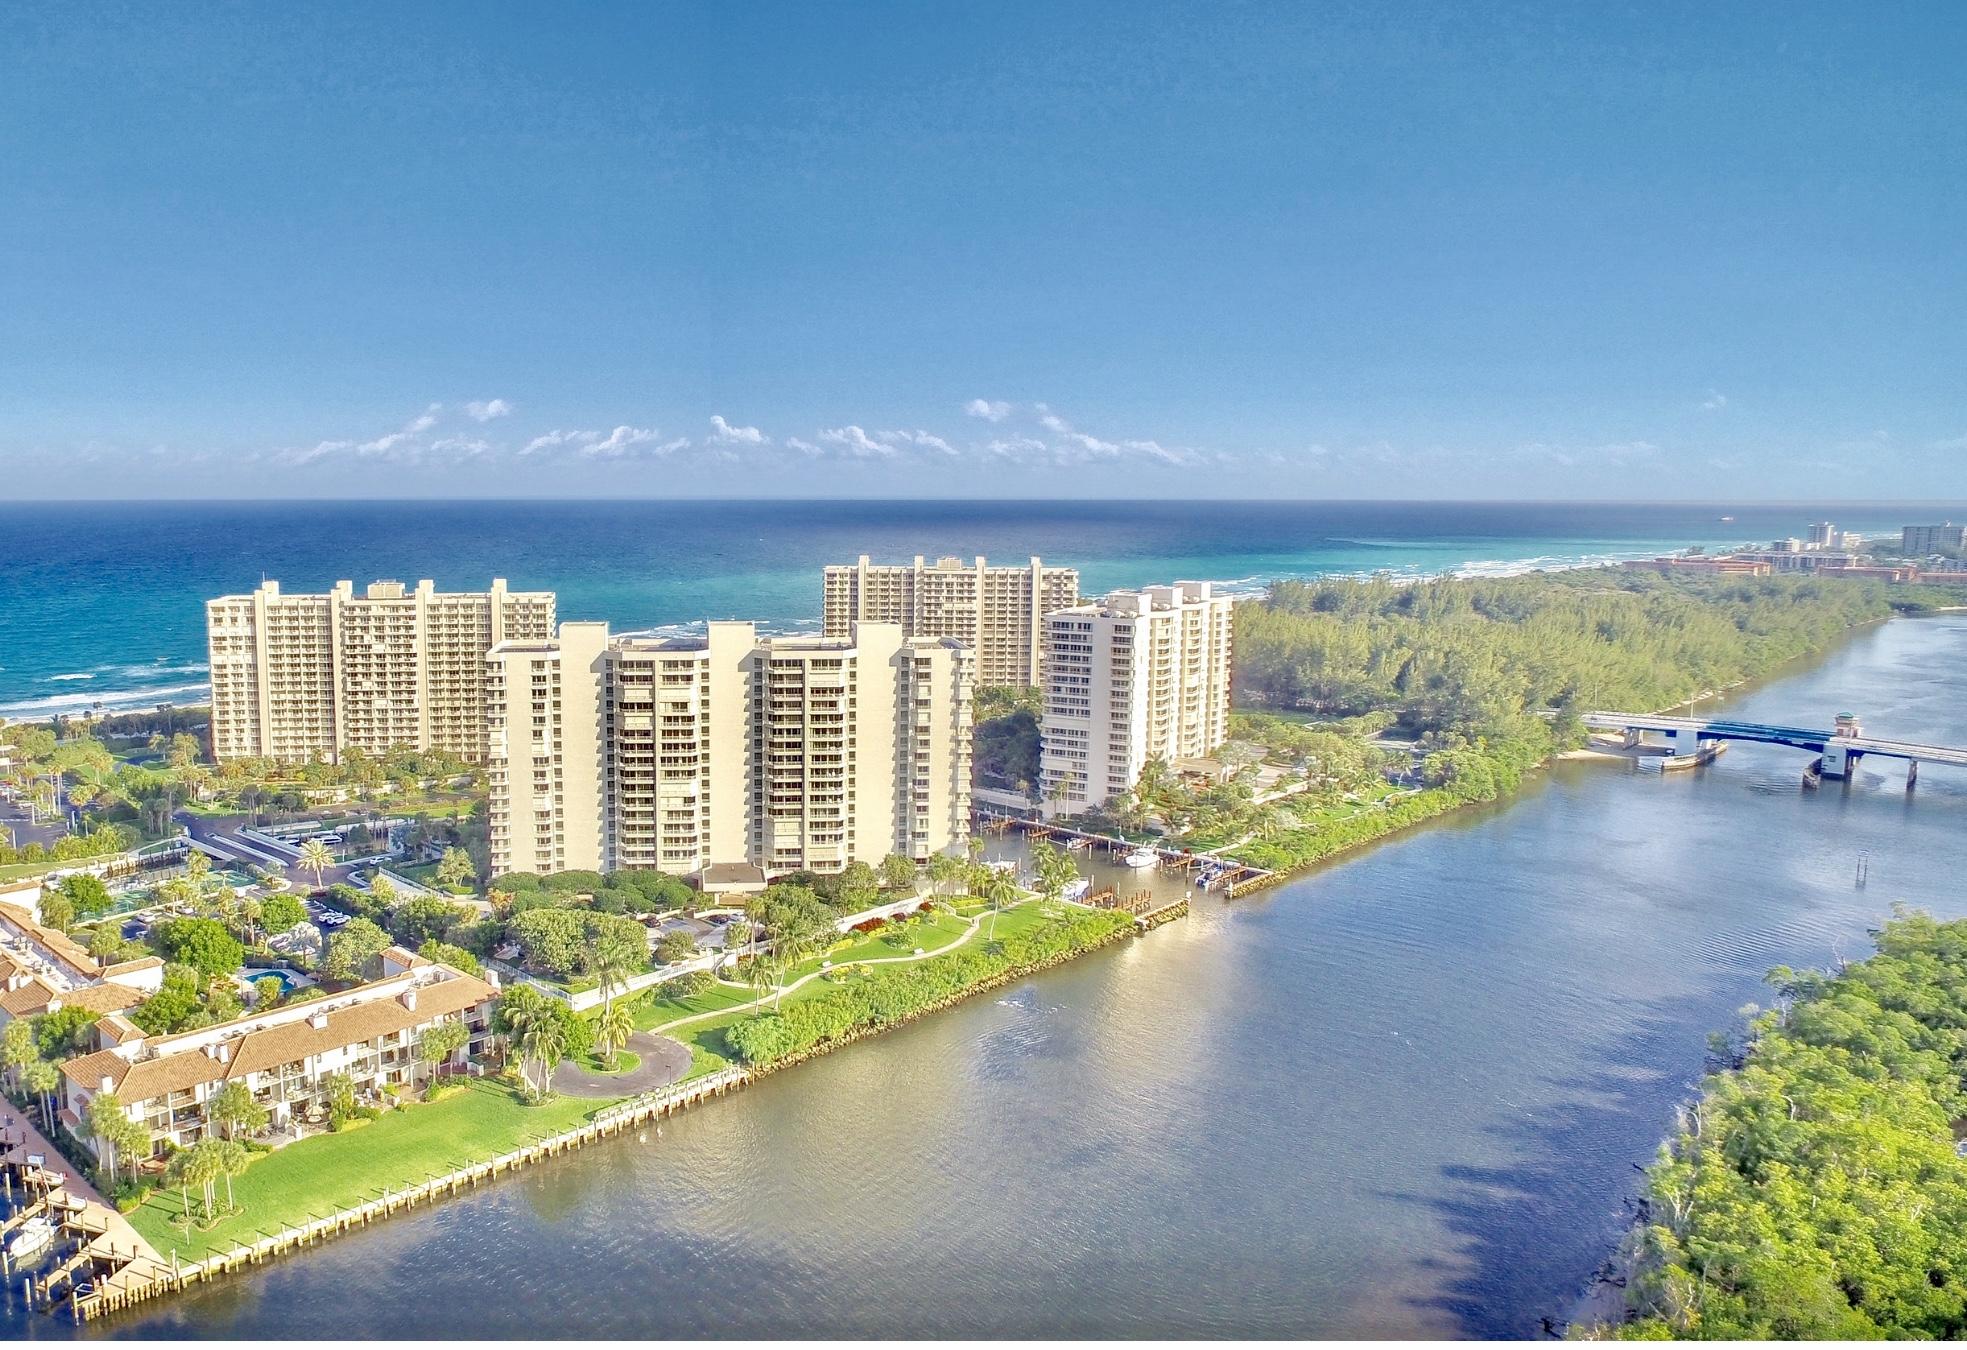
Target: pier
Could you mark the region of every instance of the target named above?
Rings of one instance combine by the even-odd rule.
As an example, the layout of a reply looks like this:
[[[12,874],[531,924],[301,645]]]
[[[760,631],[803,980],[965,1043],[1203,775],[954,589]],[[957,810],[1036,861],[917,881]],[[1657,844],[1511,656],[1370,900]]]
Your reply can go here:
[[[1110,859],[1144,848],[1157,856],[1156,871],[1189,873],[1203,890],[1222,889],[1231,899],[1275,880],[1277,875],[1265,869],[1217,856],[1068,827],[987,807],[979,807],[980,830],[990,833],[1020,832],[1028,839],[1058,839],[1105,851]]]

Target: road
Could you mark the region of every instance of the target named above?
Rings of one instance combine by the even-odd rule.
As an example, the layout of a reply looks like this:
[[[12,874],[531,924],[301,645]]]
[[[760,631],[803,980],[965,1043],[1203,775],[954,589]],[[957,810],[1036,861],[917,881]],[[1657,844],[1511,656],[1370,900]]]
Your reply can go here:
[[[251,824],[252,818],[246,814],[215,816],[179,811],[173,819],[188,830],[194,840],[238,859],[238,866],[253,865],[275,870],[272,864],[246,853],[231,835],[240,828]],[[313,872],[291,865],[278,868],[298,892],[305,894],[317,888]],[[338,865],[323,870],[318,884],[323,887],[352,881],[354,872],[360,869],[347,865]]]

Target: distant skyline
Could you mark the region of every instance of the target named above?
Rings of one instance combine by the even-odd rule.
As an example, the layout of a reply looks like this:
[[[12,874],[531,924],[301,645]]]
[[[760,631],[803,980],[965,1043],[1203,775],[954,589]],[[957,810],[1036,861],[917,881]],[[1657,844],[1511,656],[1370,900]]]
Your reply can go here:
[[[990,4],[459,6],[17,5],[0,19],[0,499],[132,497],[1164,497],[1818,502],[1967,500],[1967,7],[1954,4]]]

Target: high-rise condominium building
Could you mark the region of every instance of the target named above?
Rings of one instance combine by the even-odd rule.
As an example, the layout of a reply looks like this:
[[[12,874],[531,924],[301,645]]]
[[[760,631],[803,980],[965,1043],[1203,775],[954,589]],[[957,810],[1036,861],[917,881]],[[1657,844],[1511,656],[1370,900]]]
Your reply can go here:
[[[957,638],[977,652],[977,681],[986,686],[1034,686],[1040,682],[1044,615],[1078,604],[1078,573],[1074,568],[1046,567],[1034,556],[1026,566],[989,566],[982,556],[970,563],[944,556],[931,565],[918,555],[910,565],[875,565],[863,554],[856,564],[828,566],[824,572],[823,627],[828,636],[844,636],[855,621],[899,624],[906,636]]]
[[[1046,676],[1042,728],[1041,789],[1047,814],[1077,813],[1131,791],[1147,763],[1205,757],[1227,738],[1231,677],[1232,598],[1213,594],[1208,582],[1179,582],[1171,585],[1109,595],[1102,601],[1056,612],[1046,617]]]
[[[700,639],[610,639],[604,624],[565,624],[557,641],[505,642],[486,657],[491,751],[490,843],[492,872],[646,868],[728,884],[756,883],[792,871],[837,872],[853,861],[877,864],[891,852],[921,861],[968,838],[973,654],[954,639],[904,637],[899,624],[857,623],[839,637],[760,637],[750,623],[712,622]]]
[[[1938,525],[1910,525],[1902,527],[1902,552],[1909,557],[1921,558],[1946,550],[1958,551],[1967,546],[1967,526],[1947,523]]]
[[[512,592],[497,578],[487,592],[439,593],[428,579],[410,589],[398,582],[376,582],[358,597],[347,580],[325,594],[282,594],[275,580],[250,593],[220,597],[207,603],[214,756],[220,760],[255,757],[300,763],[319,753],[333,758],[349,747],[378,755],[400,746],[445,752],[476,763],[486,757],[485,654],[501,641],[550,638],[555,620],[555,596],[549,592]]]

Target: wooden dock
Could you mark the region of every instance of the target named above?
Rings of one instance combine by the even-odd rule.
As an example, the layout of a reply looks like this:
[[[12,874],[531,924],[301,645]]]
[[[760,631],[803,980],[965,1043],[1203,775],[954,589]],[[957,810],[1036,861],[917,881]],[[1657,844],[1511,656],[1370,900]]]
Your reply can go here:
[[[1104,849],[1110,857],[1145,848],[1158,855],[1157,870],[1168,872],[1189,872],[1206,866],[1218,869],[1203,889],[1223,888],[1230,899],[1273,882],[1279,877],[1266,869],[1209,854],[1130,840],[1123,837],[1085,831],[1045,821],[991,812],[981,812],[983,827],[998,832],[1019,831],[1028,839],[1084,840],[1089,848]]]

